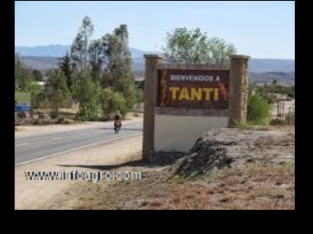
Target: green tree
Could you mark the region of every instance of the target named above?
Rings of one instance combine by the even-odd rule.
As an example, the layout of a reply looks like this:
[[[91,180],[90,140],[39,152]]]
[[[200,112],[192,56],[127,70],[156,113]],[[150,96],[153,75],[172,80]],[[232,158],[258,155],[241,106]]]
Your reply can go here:
[[[140,103],[144,102],[144,93],[142,89],[138,88],[137,88],[135,92],[136,92],[136,103]]]
[[[118,110],[120,111],[122,115],[126,115],[127,111],[128,111],[126,101],[124,97],[121,93],[117,92],[115,92],[110,88],[105,88],[102,93],[101,100],[101,106],[103,117],[106,119],[110,119]]]
[[[90,39],[94,32],[94,27],[91,20],[87,15],[83,20],[82,25],[79,29],[79,31],[71,47],[71,57],[79,70],[83,70],[85,71],[88,67],[88,54]]]
[[[72,93],[74,100],[80,103],[84,102],[84,108],[80,108],[77,114],[77,117],[83,121],[88,120],[93,121],[91,120],[96,120],[98,117],[97,92],[98,93],[100,92],[96,90],[96,87],[93,81],[89,71],[86,75],[86,79],[84,72],[80,72],[76,74],[73,85],[73,91]]]
[[[20,90],[18,91],[26,92],[30,91],[28,88],[35,79],[33,74],[31,70],[27,68],[20,56],[17,53],[15,56],[15,89]]]
[[[59,66],[59,67],[62,71],[64,74],[66,78],[66,82],[69,90],[71,91],[72,90],[73,80],[72,75],[73,77],[73,70],[71,62],[71,59],[68,53],[68,51],[64,57],[60,59]]]
[[[206,63],[215,64],[221,64],[226,62],[230,55],[236,53],[236,48],[231,44],[226,43],[224,40],[216,37],[210,38],[198,28],[193,30],[189,30],[186,28],[178,28],[171,32],[167,33],[166,45],[163,49],[166,57],[170,62],[175,63],[181,63],[202,64]]]
[[[91,75],[94,83],[95,83],[97,94],[96,92],[97,100],[97,104],[99,103],[98,96],[100,96],[100,92],[99,94],[98,91],[101,86],[101,73],[103,65],[104,65],[106,56],[105,55],[105,51],[102,43],[101,40],[95,40],[91,42],[89,49],[89,53],[91,69]]]
[[[117,28],[111,34],[107,34],[99,40],[89,40],[95,30],[89,17],[85,17],[71,48],[71,57],[73,73],[73,78],[72,93],[73,97],[79,104],[79,117],[84,120],[90,118],[95,119],[98,113],[98,107],[99,99],[101,99],[101,107],[104,101],[110,99],[103,99],[103,89],[109,88],[114,92],[111,94],[119,99],[120,94],[125,101],[125,107],[129,110],[138,99],[138,92],[135,86],[135,74],[132,69],[132,60],[128,42],[129,38],[127,25],[121,25]]]
[[[39,85],[37,81],[33,81],[28,83],[26,88],[28,92],[30,92],[32,95],[33,104],[33,108],[38,108],[45,105],[46,103],[45,88],[40,85]]]
[[[79,105],[79,111],[80,115],[84,115],[88,113],[87,107],[87,103],[89,98],[87,93],[88,79],[89,56],[88,58],[89,50],[90,38],[94,31],[94,27],[90,18],[87,15],[83,20],[82,24],[71,48],[71,57],[73,61],[75,69],[77,69],[80,73],[79,75],[80,79],[78,84],[81,85],[79,95],[81,95]],[[85,117],[82,118],[85,119]]]
[[[22,92],[27,92],[32,94],[33,109],[34,108],[38,108],[42,103],[43,105],[46,99],[45,95],[44,88],[38,84],[38,81],[42,81],[43,76],[41,72],[37,70],[32,70],[27,68],[25,64],[23,62],[19,55],[15,55],[15,89]]]
[[[36,82],[37,81],[38,82],[43,81],[43,76],[41,72],[41,71],[35,69],[35,70],[32,71],[33,75],[33,76]]]
[[[91,73],[93,80],[95,83],[99,83],[100,81],[100,77],[103,64],[104,66],[105,58],[105,53],[104,48],[102,44],[101,40],[95,40],[93,41],[92,41],[89,47],[89,54],[90,62],[92,73]]]
[[[66,78],[64,74],[60,69],[55,69],[57,70],[53,70],[50,72],[50,76],[46,84],[45,90],[47,99],[49,100],[49,104],[51,109],[51,115],[53,118],[57,118],[59,114],[59,110],[60,108],[65,106],[67,101],[69,97],[69,92],[66,83]]]
[[[102,43],[104,47],[107,60],[105,73],[103,73],[102,86],[103,88],[110,87],[114,92],[118,92],[124,96],[127,101],[126,106],[130,109],[133,105],[135,101],[136,92],[135,85],[135,75],[132,69],[132,61],[131,54],[129,49],[128,34],[127,25],[121,25],[112,32],[114,33],[105,35],[102,39]]]

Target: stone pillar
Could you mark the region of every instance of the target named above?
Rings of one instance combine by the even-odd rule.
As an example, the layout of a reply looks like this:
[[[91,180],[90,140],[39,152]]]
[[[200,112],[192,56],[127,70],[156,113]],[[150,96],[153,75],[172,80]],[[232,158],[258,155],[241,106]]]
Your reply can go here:
[[[250,58],[249,56],[239,55],[231,55],[230,82],[230,91],[229,114],[230,112],[229,121],[229,127],[236,127],[236,124],[241,123],[245,123],[247,120],[247,115],[248,93],[249,81],[248,62]]]
[[[154,151],[154,143],[155,121],[155,113],[154,113],[157,102],[157,65],[162,63],[163,58],[157,55],[145,55],[146,62],[145,63],[144,98],[144,118],[143,141],[143,160],[148,161],[149,153]]]

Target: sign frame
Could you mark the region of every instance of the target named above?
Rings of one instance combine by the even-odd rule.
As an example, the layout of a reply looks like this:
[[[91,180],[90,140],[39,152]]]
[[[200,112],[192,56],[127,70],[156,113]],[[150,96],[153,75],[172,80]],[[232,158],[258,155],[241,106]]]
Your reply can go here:
[[[193,69],[157,68],[157,108],[201,109],[212,110],[229,110],[230,81],[230,69]]]

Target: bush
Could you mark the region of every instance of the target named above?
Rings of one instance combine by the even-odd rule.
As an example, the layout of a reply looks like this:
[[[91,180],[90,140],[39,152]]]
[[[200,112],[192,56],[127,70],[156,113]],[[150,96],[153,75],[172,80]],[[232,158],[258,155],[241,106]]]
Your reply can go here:
[[[53,111],[50,113],[51,119],[57,119],[59,115],[59,113],[55,111]]]
[[[284,126],[289,125],[288,120],[287,120],[274,119],[270,121],[270,125],[275,126]]]
[[[267,99],[258,94],[253,95],[252,93],[249,93],[248,104],[248,122],[255,125],[268,125],[270,121],[271,115],[272,115],[273,105],[269,103]]]
[[[112,89],[108,88],[107,88],[103,90],[103,91],[101,99],[101,105],[103,117],[105,119],[109,119],[119,110],[124,117],[127,113],[128,112],[127,103],[125,99],[122,94],[118,92],[114,92]]]
[[[270,125],[275,126],[295,126],[295,115],[293,114],[289,114],[291,115],[286,115],[284,119],[274,119],[270,121]]]

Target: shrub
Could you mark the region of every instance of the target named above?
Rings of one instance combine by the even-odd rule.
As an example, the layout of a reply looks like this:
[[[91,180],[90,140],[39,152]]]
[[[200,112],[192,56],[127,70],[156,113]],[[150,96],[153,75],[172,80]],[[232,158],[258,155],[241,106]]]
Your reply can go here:
[[[109,88],[107,88],[103,90],[101,100],[101,105],[103,117],[105,119],[109,119],[119,110],[124,117],[126,115],[128,111],[127,104],[126,100],[121,93],[117,92],[115,92],[111,89]]]
[[[248,114],[247,118],[249,123],[256,125],[267,125],[269,124],[273,108],[273,105],[269,103],[267,99],[262,96],[258,94],[255,94],[249,93],[248,104]]]

